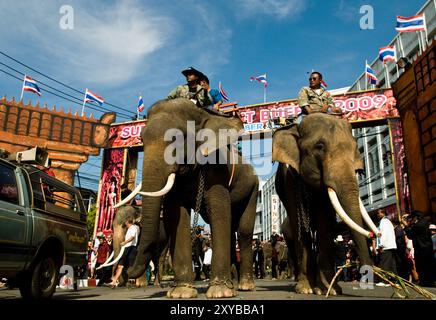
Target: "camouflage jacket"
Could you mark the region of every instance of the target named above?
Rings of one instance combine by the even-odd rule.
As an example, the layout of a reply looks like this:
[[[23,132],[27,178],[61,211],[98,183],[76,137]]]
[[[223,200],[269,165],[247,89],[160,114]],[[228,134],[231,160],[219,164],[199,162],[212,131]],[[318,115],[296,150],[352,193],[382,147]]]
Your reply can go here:
[[[185,85],[180,85],[171,91],[167,97],[167,99],[186,98],[191,100],[199,107],[205,107],[212,104],[212,99],[208,92],[205,90],[199,85],[197,85],[196,92],[189,91],[189,87],[186,83]]]
[[[320,94],[317,94],[315,90],[314,90],[309,87],[304,87],[300,90],[298,99],[300,108],[302,108],[309,105],[313,112],[320,112],[324,105],[328,105],[330,107],[334,107],[335,105],[331,96],[325,89],[321,88]]]

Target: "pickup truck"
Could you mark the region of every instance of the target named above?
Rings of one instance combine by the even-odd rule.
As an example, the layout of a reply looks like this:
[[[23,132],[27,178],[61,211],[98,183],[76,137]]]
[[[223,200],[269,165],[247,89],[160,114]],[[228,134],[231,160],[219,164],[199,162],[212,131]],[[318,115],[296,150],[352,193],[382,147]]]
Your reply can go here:
[[[86,210],[80,192],[75,188],[59,180],[33,165],[8,161],[0,158],[0,281],[5,278],[9,288],[18,287],[23,298],[32,299],[48,299],[52,297],[59,282],[60,268],[65,265],[71,266],[75,273],[81,269],[86,271],[88,235],[86,223]]]

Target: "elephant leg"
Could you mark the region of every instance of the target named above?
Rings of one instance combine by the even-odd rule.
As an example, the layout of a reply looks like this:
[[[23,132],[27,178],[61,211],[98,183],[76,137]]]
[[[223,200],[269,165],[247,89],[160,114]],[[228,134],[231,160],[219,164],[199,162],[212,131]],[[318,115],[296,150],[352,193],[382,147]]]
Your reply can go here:
[[[324,209],[324,212],[321,212],[317,215],[316,227],[317,231],[317,241],[318,253],[316,265],[316,284],[313,292],[318,295],[325,295],[334,276],[334,265],[335,249],[333,241],[334,237],[334,213],[326,212],[325,211],[329,209]],[[341,294],[342,290],[338,285],[335,285],[330,292],[331,295]]]
[[[208,210],[213,238],[213,245],[211,279],[209,287],[206,294],[206,298],[226,298],[235,296],[236,292],[232,281],[230,272],[231,264],[231,217],[230,196],[228,190],[224,186],[215,184],[211,186],[205,195],[206,206]]]
[[[255,284],[253,277],[253,261],[252,244],[253,234],[255,219],[256,210],[257,192],[257,185],[255,190],[253,189],[250,199],[240,219],[239,224],[239,239],[241,259],[239,283],[238,289],[245,291],[250,290],[254,290]]]
[[[167,297],[172,298],[193,298],[197,297],[197,291],[193,285],[193,273],[191,261],[192,254],[190,228],[190,215],[187,209],[179,204],[179,202],[174,199],[167,198],[165,207],[164,217],[170,241],[170,251],[172,259],[175,276],[174,279],[174,286],[167,293]]]

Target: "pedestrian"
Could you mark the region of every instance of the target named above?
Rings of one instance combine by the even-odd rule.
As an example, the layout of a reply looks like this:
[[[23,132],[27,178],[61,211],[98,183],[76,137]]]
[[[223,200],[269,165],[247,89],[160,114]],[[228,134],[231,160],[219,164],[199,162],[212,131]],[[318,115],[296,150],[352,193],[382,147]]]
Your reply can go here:
[[[407,242],[407,238],[402,225],[398,222],[398,218],[393,222],[394,226],[394,229],[397,248],[397,253],[396,260],[398,275],[404,279],[408,280],[411,271],[411,267],[408,261]]]
[[[404,219],[403,222],[405,225],[405,231],[408,237],[413,240],[415,263],[419,278],[419,283],[421,286],[434,287],[434,280],[433,259],[434,259],[433,252],[433,245],[429,221],[424,216],[423,212],[416,210],[411,213],[410,218],[412,219]]]
[[[97,252],[97,258],[95,268],[98,269],[100,265],[104,264],[108,258],[109,256],[111,251],[110,246],[107,241],[105,236],[104,235],[100,235],[99,240],[100,243]],[[96,278],[99,279],[97,286],[101,286],[109,280],[110,280],[111,276],[111,272],[112,268],[110,266],[108,267],[104,267],[98,270],[96,270]]]
[[[136,247],[138,242],[139,232],[139,227],[134,224],[134,220],[131,218],[127,218],[125,225],[127,229],[126,236],[125,234],[125,239],[120,245],[125,247],[124,252],[120,260],[115,274],[112,278],[112,282],[109,285],[113,288],[118,285],[118,280],[122,273],[124,272],[127,277],[126,269],[133,265],[134,260],[136,253]]]
[[[210,278],[211,265],[212,261],[212,256],[213,252],[210,244],[209,241],[205,241],[204,253],[203,268],[203,272],[205,276],[205,281],[208,281]]]
[[[347,247],[342,235],[338,235],[335,240],[335,248],[336,246],[335,255],[335,268],[336,272],[338,271],[340,267],[345,265],[347,260]],[[343,268],[343,270],[338,279],[338,281],[348,281],[347,272],[347,268]]]
[[[380,220],[379,227],[378,248],[380,255],[380,266],[383,270],[392,272],[396,274],[398,273],[396,263],[397,249],[395,233],[393,224],[386,216],[385,209],[380,209],[377,211],[377,215]],[[389,285],[382,282],[376,284],[379,286]]]
[[[253,260],[255,267],[254,273],[255,277],[259,279],[263,279],[264,277],[264,254],[263,249],[261,243],[259,239],[256,239],[255,242],[253,252]]]

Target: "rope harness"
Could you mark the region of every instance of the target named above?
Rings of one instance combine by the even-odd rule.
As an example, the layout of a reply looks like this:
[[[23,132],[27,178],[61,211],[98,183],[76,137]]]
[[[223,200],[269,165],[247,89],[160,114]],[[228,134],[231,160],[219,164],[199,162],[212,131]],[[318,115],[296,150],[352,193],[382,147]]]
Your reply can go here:
[[[295,189],[297,208],[298,232],[298,241],[302,240],[301,239],[301,234],[303,227],[305,232],[311,234],[310,221],[309,214],[310,216],[310,209],[309,192],[306,188],[301,178],[296,178]]]

